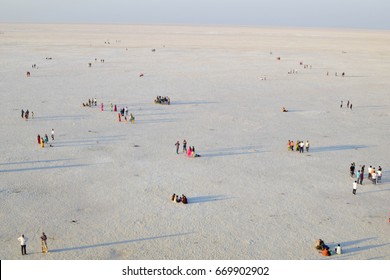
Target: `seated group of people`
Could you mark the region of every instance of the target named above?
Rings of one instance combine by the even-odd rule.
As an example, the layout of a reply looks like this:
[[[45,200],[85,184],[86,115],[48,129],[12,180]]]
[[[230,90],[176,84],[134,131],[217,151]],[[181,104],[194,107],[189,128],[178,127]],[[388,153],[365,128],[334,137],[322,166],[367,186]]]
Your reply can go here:
[[[330,256],[331,254],[329,248],[330,247],[326,245],[322,239],[318,239],[316,242],[316,244],[315,248],[319,251],[320,251],[323,256]]]
[[[170,97],[166,96],[165,97],[159,96],[158,95],[154,101],[154,103],[162,104],[166,104],[170,105]]]
[[[195,153],[195,149],[193,145],[192,147],[190,146],[187,151],[187,156],[190,157],[199,157],[201,156]]]
[[[188,202],[186,197],[183,193],[181,197],[177,196],[179,195],[173,194],[171,198],[171,199],[173,202],[187,204]]]

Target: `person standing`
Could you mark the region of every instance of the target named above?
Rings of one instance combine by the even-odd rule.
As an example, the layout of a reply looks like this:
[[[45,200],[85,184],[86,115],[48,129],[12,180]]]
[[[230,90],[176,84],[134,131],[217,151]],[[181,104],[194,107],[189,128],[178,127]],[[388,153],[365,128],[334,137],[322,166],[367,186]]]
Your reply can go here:
[[[343,106],[343,101],[341,101],[340,108],[344,107]]]
[[[354,181],[353,186],[353,194],[356,195],[357,187],[357,181]]]
[[[350,170],[350,176],[353,177],[354,175],[355,167],[355,163],[353,163],[355,162],[351,163]]]
[[[51,133],[51,137],[54,142],[54,129],[52,129]]]
[[[350,109],[352,110],[352,102],[350,105]]]
[[[21,111],[21,117],[24,118],[24,113],[25,113],[23,109]]]
[[[48,253],[47,242],[47,237],[43,231],[41,238],[42,249],[42,253]]]
[[[23,233],[18,239],[19,241],[20,242],[22,255],[27,255],[26,251],[26,247],[27,237],[26,239]]]
[[[304,143],[302,140],[299,144],[299,151],[300,153],[304,153]]]
[[[361,186],[364,178],[364,172],[360,172],[360,181],[359,179]]]
[[[349,103],[350,105],[349,99],[347,103],[347,108],[349,108]]]
[[[359,183],[360,177],[360,171],[359,169],[356,173],[357,183]]]
[[[309,152],[309,146],[310,148],[309,140],[307,140],[305,145],[306,149],[306,152]]]
[[[372,171],[372,167],[370,164],[370,167],[368,169],[368,179],[372,178],[371,177]]]
[[[187,142],[184,138],[183,143],[183,153],[187,153]]]
[[[176,147],[176,153],[178,154],[180,144],[178,140],[175,145]]]

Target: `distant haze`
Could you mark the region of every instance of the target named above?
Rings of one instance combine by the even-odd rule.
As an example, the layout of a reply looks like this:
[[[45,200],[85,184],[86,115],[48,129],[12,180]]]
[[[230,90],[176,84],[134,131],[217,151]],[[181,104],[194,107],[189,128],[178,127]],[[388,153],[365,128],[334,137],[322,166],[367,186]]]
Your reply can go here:
[[[390,29],[390,0],[384,0],[279,0],[136,0],[34,0],[1,0],[0,22],[45,23],[105,23],[128,24],[176,24],[262,26],[301,27],[346,28]]]

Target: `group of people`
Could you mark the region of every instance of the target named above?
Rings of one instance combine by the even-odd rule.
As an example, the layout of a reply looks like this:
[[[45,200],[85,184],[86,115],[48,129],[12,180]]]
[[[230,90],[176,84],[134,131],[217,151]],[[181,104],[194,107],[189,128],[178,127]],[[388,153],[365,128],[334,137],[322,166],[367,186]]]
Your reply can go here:
[[[352,111],[352,103],[350,103],[349,99],[347,102],[347,108],[351,109]],[[343,106],[343,101],[341,101],[340,106],[341,109]]]
[[[316,242],[315,248],[324,256],[331,256],[332,253],[331,252],[329,246],[328,247],[322,239],[318,239]],[[337,254],[342,254],[342,249],[340,244],[338,244],[334,249],[334,253]]]
[[[181,197],[180,197],[174,193],[171,198],[172,201],[176,203],[181,203],[186,204],[188,203],[187,198],[183,193]]]
[[[368,174],[367,179],[371,180],[373,184],[381,183],[382,175],[382,170],[381,166],[379,166],[377,171],[375,167],[370,166],[368,169]]]
[[[37,141],[39,145],[43,148],[44,148],[46,142],[47,144],[49,141],[48,135],[46,133],[44,137],[41,137],[39,133],[37,136]],[[52,129],[51,134],[51,138],[54,142],[54,129]]]
[[[118,121],[121,122],[121,116],[124,116],[124,122],[130,121],[133,125],[135,121],[135,116],[131,113],[129,117],[127,114],[118,113]]]
[[[290,140],[288,140],[288,150],[290,151],[294,151],[294,145],[295,147],[295,151],[299,151],[300,153],[304,153],[304,149],[306,149],[306,152],[309,152],[310,144],[308,140],[304,143],[304,141],[297,140],[295,144],[294,141]]]
[[[88,102],[84,103],[82,103],[83,107],[88,107],[97,106],[97,99],[95,98],[91,98],[93,99],[89,99]]]
[[[193,147],[189,146],[188,150],[187,147],[187,142],[184,138],[183,143],[183,148],[182,153],[186,153],[188,157],[200,157],[200,155],[196,154],[194,145]],[[179,154],[180,144],[180,143],[178,140],[175,144],[176,148],[176,153]]]
[[[25,234],[22,234],[18,239],[18,240],[20,243],[21,247],[21,251],[22,255],[28,255],[26,250],[27,242],[28,238],[23,235]],[[41,239],[42,253],[48,253],[47,241],[47,237],[45,233],[43,232],[41,237],[39,238]]]
[[[22,108],[21,111],[21,117],[27,121],[29,117],[30,112],[29,112],[28,108],[25,112]],[[34,118],[34,114],[32,111],[31,116],[32,114],[32,118]]]
[[[380,165],[376,171],[376,168],[370,165],[369,169],[368,167],[368,172],[367,179],[371,180],[374,184],[379,183],[381,182],[382,176],[382,168]],[[350,167],[350,175],[352,178],[356,175],[357,183],[358,184],[362,184],[364,178],[364,174],[365,166],[366,165],[360,166],[359,170],[356,171],[356,174],[355,173],[355,163],[353,162]]]
[[[154,101],[154,103],[159,104],[165,104],[170,105],[170,97],[166,96],[165,97],[159,96],[158,95]]]

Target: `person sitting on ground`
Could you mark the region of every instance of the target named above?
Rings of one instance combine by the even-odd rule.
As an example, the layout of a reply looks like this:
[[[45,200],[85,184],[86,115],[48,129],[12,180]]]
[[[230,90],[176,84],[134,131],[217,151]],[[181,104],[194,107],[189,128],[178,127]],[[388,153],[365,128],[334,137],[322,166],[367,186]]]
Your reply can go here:
[[[175,199],[176,203],[180,203],[182,201],[181,196],[180,198],[177,194],[176,197],[176,201]]]
[[[190,146],[188,150],[187,155],[189,157],[191,157],[192,153],[192,147]]]
[[[195,149],[193,145],[192,147],[192,152],[191,156],[194,157],[199,157],[201,156],[195,153]]]
[[[331,256],[331,254],[329,250],[329,248],[324,248],[322,251],[322,255],[325,256]]]
[[[182,202],[183,204],[187,204],[188,202],[186,197],[183,193],[182,196]]]
[[[288,111],[284,106],[282,109],[282,112],[288,112]]]
[[[315,248],[318,250],[322,250],[324,248],[325,244],[323,240],[322,239],[318,239],[316,242],[316,244]]]

